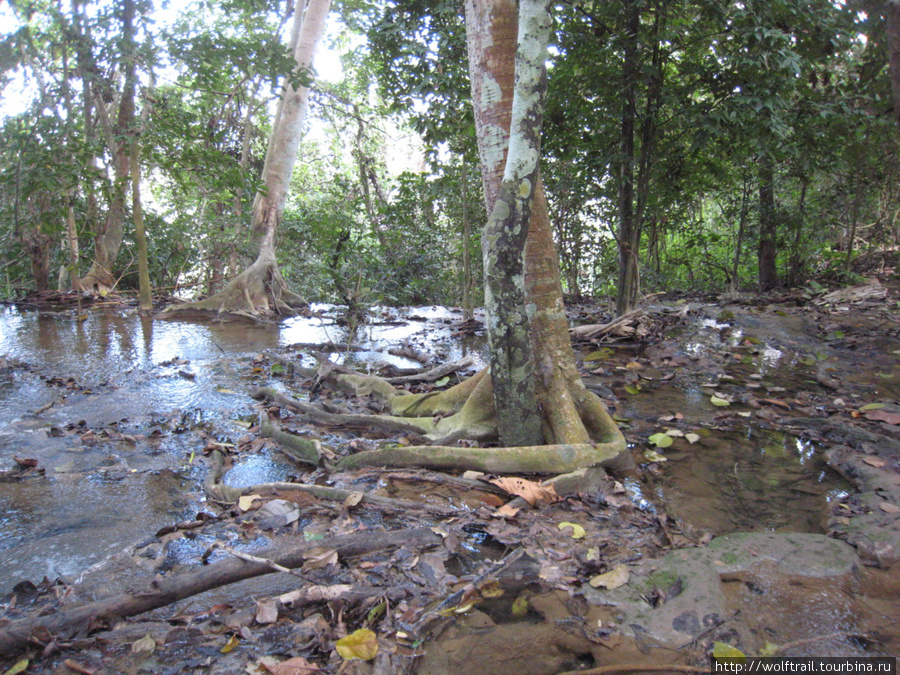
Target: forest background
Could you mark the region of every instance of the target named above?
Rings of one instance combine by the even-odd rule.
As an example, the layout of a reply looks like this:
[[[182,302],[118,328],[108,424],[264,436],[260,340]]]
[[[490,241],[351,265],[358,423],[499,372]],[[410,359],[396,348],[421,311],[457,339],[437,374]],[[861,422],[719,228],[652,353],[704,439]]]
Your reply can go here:
[[[204,296],[218,291],[257,256],[249,229],[253,199],[260,188],[275,104],[287,84],[312,86],[307,127],[278,234],[277,259],[287,286],[307,299],[364,307],[376,303],[474,305],[483,297],[480,234],[486,220],[471,104],[463,3],[444,0],[346,0],[332,5],[327,44],[340,58],[342,76],[323,80],[298,67],[286,43],[293,6],[270,0],[231,0],[158,7],[142,0],[14,0],[4,8],[0,63],[4,102],[0,150],[0,296],[79,287],[101,293],[138,287],[137,245],[145,229],[150,286],[159,291]],[[617,313],[627,312],[642,294],[664,289],[736,291],[854,280],[851,264],[859,252],[900,242],[897,124],[889,63],[900,11],[894,2],[754,0],[575,0],[554,4],[541,166],[566,294],[616,297]]]

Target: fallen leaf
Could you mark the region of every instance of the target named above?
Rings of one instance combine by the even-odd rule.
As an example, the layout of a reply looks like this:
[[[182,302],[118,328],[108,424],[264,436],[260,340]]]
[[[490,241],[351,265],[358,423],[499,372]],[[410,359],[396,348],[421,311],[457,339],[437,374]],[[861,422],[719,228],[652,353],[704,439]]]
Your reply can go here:
[[[253,502],[263,498],[258,494],[254,494],[252,495],[245,495],[240,497],[238,501],[238,506],[240,510],[244,512],[249,511],[251,507]]]
[[[859,408],[860,411],[864,412],[873,410],[877,410],[885,407],[885,404],[876,402],[877,403],[872,403],[864,405]]]
[[[776,399],[758,399],[759,403],[771,405],[779,407],[786,410],[791,410],[790,405],[783,401]]]
[[[262,663],[263,668],[273,675],[299,675],[320,670],[318,666],[309,662],[304,657],[294,657],[279,663]]]
[[[553,486],[545,486],[535,482],[516,477],[502,477],[488,481],[509,493],[523,498],[529,505],[534,506],[540,502],[551,503],[557,501],[557,495]]]
[[[666,457],[652,449],[646,449],[643,453],[643,457],[650,462],[663,462],[668,461]]]
[[[336,642],[335,647],[339,655],[346,660],[353,659],[372,660],[376,655],[378,651],[378,646],[377,637],[374,632],[368,629],[362,628]]]
[[[10,668],[3,673],[3,675],[16,675],[25,671],[29,667],[30,661],[29,659],[22,659]]]
[[[864,456],[862,461],[874,467],[879,468],[883,467],[888,463],[883,458],[875,456]]]
[[[515,507],[507,503],[502,506],[495,511],[493,515],[505,518],[510,518],[514,517],[521,510],[519,507]]]
[[[633,395],[638,394],[641,390],[640,385],[626,385],[625,390],[628,394]]]
[[[589,584],[594,588],[598,588],[602,587],[611,590],[622,586],[628,583],[630,575],[627,565],[622,564],[603,574],[595,576],[589,580]]]
[[[881,421],[891,425],[900,425],[900,413],[886,411],[884,410],[872,410],[866,412],[864,416],[870,420],[877,421]]]
[[[514,601],[511,608],[511,613],[514,618],[522,618],[528,613],[528,597],[524,595],[519,595]]]
[[[715,395],[710,396],[710,402],[714,405],[718,407],[724,407],[730,405],[730,401],[722,398]]]
[[[685,433],[677,429],[667,429],[665,432],[666,435],[672,437],[684,437]]]
[[[648,438],[649,442],[660,448],[664,448],[668,447],[672,445],[674,441],[671,435],[663,433],[655,433]]]
[[[572,538],[577,540],[585,537],[586,533],[584,528],[580,525],[575,523],[567,522],[560,522],[558,525],[558,529],[562,530],[569,527],[572,528]]]
[[[226,644],[220,650],[221,653],[226,654],[230,652],[238,646],[240,642],[236,635],[232,635]]]
[[[354,491],[344,500],[343,505],[346,508],[351,508],[357,505],[361,502],[364,497],[364,493],[361,491]]]
[[[336,550],[317,547],[306,552],[303,556],[306,560],[301,570],[305,573],[326,567],[330,564],[338,564],[338,555]]]
[[[71,659],[65,659],[63,662],[65,666],[74,671],[83,675],[93,675],[96,671],[80,664],[75,661]]]
[[[698,434],[694,433],[686,433],[685,438],[689,443],[693,444],[700,440],[700,436]]]
[[[145,656],[149,656],[155,651],[157,644],[154,638],[149,635],[145,635],[145,636],[135,641],[131,646],[131,653],[140,654]]]
[[[257,601],[256,616],[256,623],[263,625],[270,624],[276,622],[278,618],[278,608],[276,599],[269,598],[263,600]]]
[[[897,505],[890,502],[881,502],[879,505],[882,511],[889,514],[895,514],[900,513],[900,506]]]
[[[725,659],[737,659],[742,660],[746,658],[745,654],[738,649],[724,642],[716,641],[714,643],[712,655],[714,658]]]

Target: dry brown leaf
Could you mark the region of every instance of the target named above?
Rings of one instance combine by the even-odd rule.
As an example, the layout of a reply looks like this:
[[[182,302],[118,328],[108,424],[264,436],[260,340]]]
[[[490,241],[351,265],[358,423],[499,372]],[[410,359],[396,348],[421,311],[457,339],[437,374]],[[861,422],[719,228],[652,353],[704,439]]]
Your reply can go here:
[[[875,421],[881,421],[891,425],[900,425],[900,413],[893,412],[882,410],[872,410],[864,412],[864,415],[867,419]]]
[[[863,457],[862,461],[874,467],[879,468],[883,467],[888,463],[883,458],[875,456],[867,456]]]
[[[900,506],[897,505],[890,502],[881,502],[879,505],[882,511],[889,514],[896,514],[900,513]]]
[[[72,670],[83,675],[93,675],[96,671],[80,664],[70,659],[65,659],[63,663],[67,667]]]
[[[488,481],[509,493],[523,498],[529,505],[534,506],[539,503],[554,503],[557,499],[557,495],[553,486],[545,486],[535,482],[516,477],[502,477]]]
[[[346,508],[351,508],[357,505],[361,502],[364,497],[364,493],[360,491],[353,492],[344,500],[343,505]]]
[[[312,672],[320,671],[319,666],[309,663],[304,657],[294,657],[285,661],[275,664],[263,664],[263,668],[274,675],[302,675]]]
[[[500,517],[506,518],[510,518],[514,517],[521,509],[513,506],[509,504],[505,504],[496,510],[493,515]]]
[[[278,608],[276,599],[269,598],[263,600],[257,601],[256,614],[256,622],[262,625],[274,623],[278,620]]]
[[[336,550],[316,547],[303,554],[306,561],[301,569],[305,573],[318,569],[322,569],[330,564],[338,564],[338,555]]]

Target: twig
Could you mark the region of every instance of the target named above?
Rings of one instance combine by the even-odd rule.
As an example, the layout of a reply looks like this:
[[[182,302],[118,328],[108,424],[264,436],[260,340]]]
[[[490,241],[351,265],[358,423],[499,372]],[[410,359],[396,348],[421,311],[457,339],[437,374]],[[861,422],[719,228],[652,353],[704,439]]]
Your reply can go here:
[[[315,583],[304,575],[296,570],[285,567],[269,559],[255,556],[239,551],[219,542],[214,542],[210,549],[220,549],[229,554],[244,561],[266,565],[275,571],[289,574],[309,583]]]

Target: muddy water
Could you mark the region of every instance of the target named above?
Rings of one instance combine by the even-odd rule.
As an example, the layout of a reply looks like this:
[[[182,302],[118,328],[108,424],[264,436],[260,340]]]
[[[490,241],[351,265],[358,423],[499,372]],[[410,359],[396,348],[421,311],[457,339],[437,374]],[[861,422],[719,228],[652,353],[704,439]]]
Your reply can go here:
[[[293,318],[278,326],[157,321],[140,317],[134,310],[90,311],[86,320],[77,323],[69,312],[34,312],[0,307],[0,360],[0,471],[14,468],[13,456],[35,458],[47,473],[15,482],[0,482],[0,594],[22,579],[38,581],[43,577],[71,576],[170,523],[192,516],[204,504],[199,485],[205,470],[201,462],[192,462],[206,442],[192,431],[201,428],[214,435],[234,439],[244,431],[234,420],[253,419],[247,361],[260,353],[298,343],[341,343],[347,339],[346,329],[337,324],[331,307],[317,306],[311,318]],[[444,359],[461,358],[473,347],[450,337],[453,323],[462,318],[447,309],[429,307],[378,311],[371,325],[355,337],[356,349],[332,357],[359,368],[381,360],[405,368],[419,365],[414,362],[387,354],[386,349],[403,342]],[[238,464],[227,481],[239,484],[284,479],[293,469],[274,453],[263,453]]]

